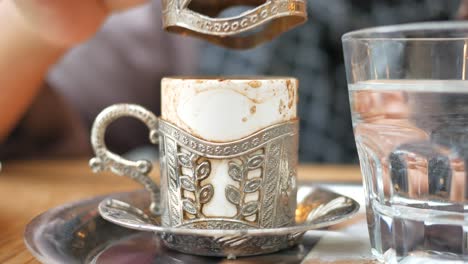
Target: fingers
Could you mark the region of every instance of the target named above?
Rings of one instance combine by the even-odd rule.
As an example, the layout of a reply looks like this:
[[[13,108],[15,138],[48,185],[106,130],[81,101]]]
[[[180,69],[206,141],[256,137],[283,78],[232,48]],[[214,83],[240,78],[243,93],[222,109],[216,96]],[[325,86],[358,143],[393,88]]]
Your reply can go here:
[[[131,8],[136,7],[149,2],[149,0],[102,0],[105,7],[109,12],[117,12],[124,11]]]

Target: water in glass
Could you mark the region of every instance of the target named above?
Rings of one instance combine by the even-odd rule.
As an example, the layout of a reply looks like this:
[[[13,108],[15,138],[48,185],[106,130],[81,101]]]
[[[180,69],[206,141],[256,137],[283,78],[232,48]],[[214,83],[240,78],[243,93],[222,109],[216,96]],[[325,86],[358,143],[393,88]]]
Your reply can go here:
[[[438,259],[450,262],[468,260],[468,179],[466,171],[468,164],[468,81],[456,80],[380,80],[359,82],[350,85],[349,89],[353,120],[353,125],[363,174],[365,178],[365,188],[367,195],[367,217],[373,252],[387,263],[397,262],[420,263],[432,263]]]

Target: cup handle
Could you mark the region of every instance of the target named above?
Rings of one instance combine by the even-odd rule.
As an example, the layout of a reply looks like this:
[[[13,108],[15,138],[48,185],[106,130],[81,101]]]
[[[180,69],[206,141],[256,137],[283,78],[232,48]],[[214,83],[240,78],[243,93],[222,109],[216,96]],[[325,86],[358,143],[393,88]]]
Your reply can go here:
[[[152,171],[152,166],[151,162],[144,160],[134,161],[128,160],[108,150],[105,143],[105,133],[108,126],[116,120],[122,117],[133,117],[138,119],[147,125],[150,132],[149,138],[152,144],[158,144],[158,119],[154,114],[141,106],[130,104],[117,104],[106,108],[97,116],[92,127],[91,136],[91,143],[96,156],[90,160],[90,166],[95,173],[106,170],[114,173],[120,176],[127,176],[143,185],[146,190],[150,192],[151,198],[150,212],[156,215],[159,215],[159,207],[157,203],[160,193],[159,187],[156,184],[148,175]]]

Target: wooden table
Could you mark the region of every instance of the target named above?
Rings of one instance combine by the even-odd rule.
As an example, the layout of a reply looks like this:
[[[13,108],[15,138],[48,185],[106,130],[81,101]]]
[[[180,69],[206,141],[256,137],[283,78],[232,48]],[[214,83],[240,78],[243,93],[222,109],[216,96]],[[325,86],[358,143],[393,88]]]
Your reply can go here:
[[[23,232],[27,223],[38,214],[58,205],[96,195],[122,191],[129,191],[141,187],[129,179],[112,175],[108,173],[92,174],[85,160],[71,160],[69,161],[20,161],[6,163],[0,175],[0,263],[38,263],[27,250],[23,242]],[[359,182],[361,178],[358,166],[324,165],[301,165],[298,172],[300,180],[324,182]],[[158,175],[153,175],[156,180]]]

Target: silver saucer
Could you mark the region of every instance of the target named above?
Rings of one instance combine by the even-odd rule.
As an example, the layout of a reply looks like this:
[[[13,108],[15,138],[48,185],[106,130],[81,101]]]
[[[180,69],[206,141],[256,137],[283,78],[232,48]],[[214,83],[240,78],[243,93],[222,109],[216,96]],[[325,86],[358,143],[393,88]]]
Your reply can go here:
[[[150,198],[146,191],[141,190],[127,193],[116,193],[66,204],[51,209],[34,218],[27,226],[24,235],[25,244],[29,250],[40,262],[49,264],[60,263],[72,264],[76,263],[117,264],[130,264],[134,263],[145,264],[159,263],[172,264],[197,263],[212,264],[226,263],[225,259],[184,254],[167,248],[159,237],[150,232],[144,232],[121,227],[103,219],[99,214],[97,207],[102,200],[110,198],[121,200],[142,208],[148,208]],[[335,232],[321,231],[307,232],[298,246],[272,254],[244,258],[229,261],[230,264],[267,264],[272,263],[295,264],[301,263],[309,252],[329,256],[330,252],[328,248],[324,250],[320,245],[315,249],[325,232],[331,236]],[[327,184],[323,187],[342,193],[360,195],[362,191],[362,185],[345,185]],[[301,184],[297,197],[304,197],[317,190],[309,184]]]
[[[296,210],[296,221],[295,225],[277,228],[261,229],[252,228],[246,229],[202,229],[178,227],[161,227],[159,217],[150,214],[140,209],[145,207],[137,207],[113,198],[103,200],[99,205],[99,212],[104,219],[121,226],[134,230],[147,231],[156,233],[167,247],[185,253],[207,256],[225,256],[229,258],[234,258],[238,256],[250,256],[271,253],[297,245],[301,240],[306,231],[327,227],[348,219],[359,210],[359,205],[355,200],[324,188],[316,187],[305,187],[300,185],[299,190],[307,188],[307,195],[298,195],[298,204]]]

